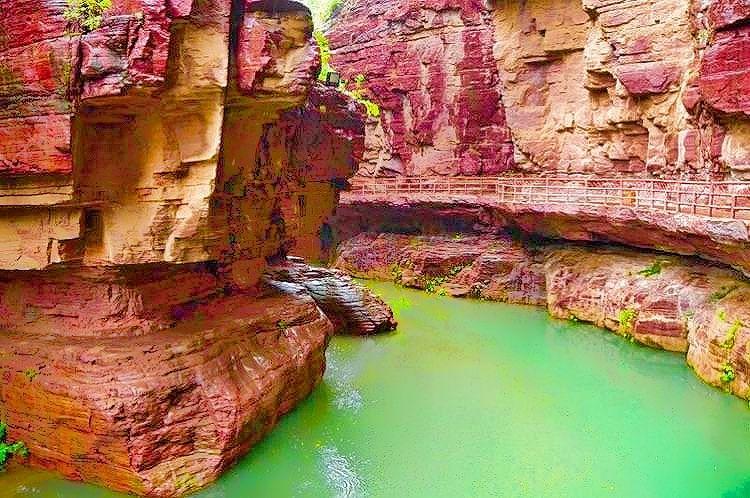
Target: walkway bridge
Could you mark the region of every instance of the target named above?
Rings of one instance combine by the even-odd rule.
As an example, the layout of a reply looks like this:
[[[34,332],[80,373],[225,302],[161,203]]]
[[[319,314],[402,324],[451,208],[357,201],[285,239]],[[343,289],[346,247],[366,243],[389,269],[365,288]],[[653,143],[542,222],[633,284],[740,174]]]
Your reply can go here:
[[[342,194],[342,203],[378,202],[403,198],[410,202],[473,202],[502,206],[529,206],[555,208],[628,208],[639,211],[688,214],[708,218],[750,220],[750,182],[730,181],[713,182],[709,181],[576,177],[417,177],[375,178],[357,177],[351,181],[352,188]]]

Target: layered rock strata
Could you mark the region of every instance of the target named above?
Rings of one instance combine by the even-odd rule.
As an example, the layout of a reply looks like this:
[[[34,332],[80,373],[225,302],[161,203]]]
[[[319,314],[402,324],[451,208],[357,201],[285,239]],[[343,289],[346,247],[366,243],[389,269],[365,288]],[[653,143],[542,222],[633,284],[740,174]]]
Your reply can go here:
[[[73,11],[66,1],[6,1],[0,11],[0,353],[0,406],[12,439],[25,441],[30,451],[29,463],[78,479],[141,495],[174,496],[192,492],[212,481],[274,426],[278,418],[307,396],[323,375],[325,346],[335,327],[307,292],[283,293],[261,281],[270,259],[283,258],[287,252],[320,253],[314,242],[363,149],[363,126],[356,103],[313,83],[319,67],[309,11],[300,3],[285,0],[113,1],[109,8]]]
[[[371,335],[395,330],[397,324],[389,306],[371,291],[354,282],[350,276],[338,270],[319,267],[311,267],[298,258],[290,258],[267,270],[266,281],[272,286],[288,292],[301,291],[310,295],[320,307],[332,320],[338,333],[357,335]]]
[[[687,361],[704,381],[746,399],[750,398],[750,284],[735,272],[697,260],[660,253],[646,253],[610,246],[579,246],[535,242],[521,242],[508,236],[433,236],[362,233],[340,244],[335,266],[354,276],[389,280],[443,295],[466,296],[505,302],[546,306],[551,315],[557,318],[590,322],[648,346],[687,354]]]
[[[341,203],[332,222],[337,240],[344,240],[362,231],[403,231],[426,234],[448,232],[493,233],[499,230],[522,232],[533,236],[582,242],[609,242],[690,256],[697,256],[729,265],[750,276],[750,252],[746,249],[750,243],[750,228],[745,220],[713,218],[685,213],[666,213],[660,210],[637,209],[633,207],[597,206],[573,202],[569,204],[498,202],[497,197],[483,199],[432,193],[405,195],[381,194],[369,196],[367,202],[362,202],[354,193],[342,193]]]
[[[0,368],[3,377],[2,398],[3,417],[10,422],[14,439],[25,441],[30,450],[29,464],[57,471],[67,478],[104,485],[115,489],[148,496],[174,496],[192,492],[214,480],[265,435],[284,413],[288,412],[318,384],[325,367],[325,349],[334,326],[309,297],[270,292],[262,296],[236,295],[216,298],[184,311],[175,325],[157,332],[134,336],[73,336],[64,328],[35,333],[4,329],[0,346]]]

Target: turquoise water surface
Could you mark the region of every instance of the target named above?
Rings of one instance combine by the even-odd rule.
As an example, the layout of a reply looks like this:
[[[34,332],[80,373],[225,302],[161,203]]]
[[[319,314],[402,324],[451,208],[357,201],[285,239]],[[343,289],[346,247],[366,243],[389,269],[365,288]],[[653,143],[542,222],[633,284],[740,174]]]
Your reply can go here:
[[[369,339],[336,337],[328,350],[329,367],[323,384],[275,429],[273,433],[216,484],[197,495],[204,498],[265,497],[593,497],[663,498],[750,497],[750,410],[747,403],[702,384],[687,367],[682,356],[642,347],[590,326],[553,320],[541,309],[434,296],[384,283],[367,283],[395,307],[401,325],[396,333]],[[125,496],[92,486],[63,481],[48,473],[14,468],[0,477],[0,496],[78,498]]]

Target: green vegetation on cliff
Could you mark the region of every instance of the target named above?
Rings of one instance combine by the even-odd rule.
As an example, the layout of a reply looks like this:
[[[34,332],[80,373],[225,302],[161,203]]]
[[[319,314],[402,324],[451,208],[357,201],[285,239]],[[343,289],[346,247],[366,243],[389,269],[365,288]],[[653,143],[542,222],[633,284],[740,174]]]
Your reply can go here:
[[[304,0],[305,5],[311,10],[315,26],[319,29],[333,16],[335,12],[341,8],[343,4],[343,0]]]
[[[28,454],[28,450],[25,444],[19,441],[12,443],[6,442],[7,434],[7,423],[0,421],[0,471],[4,470],[7,462],[11,457],[17,455],[25,458]]]
[[[102,18],[105,11],[112,7],[112,0],[68,0],[66,9],[63,14],[64,18],[68,21],[78,23],[84,32],[92,31],[100,27],[102,22]]]
[[[661,274],[663,267],[663,262],[658,260],[649,266],[638,272],[638,274],[646,277],[650,277],[655,276]]]
[[[379,105],[365,97],[365,89],[364,84],[367,78],[362,74],[358,74],[353,78],[354,88],[349,87],[349,80],[341,79],[338,86],[338,90],[345,94],[364,106],[368,116],[375,118],[379,118],[381,113]],[[321,31],[314,31],[314,37],[319,47],[321,62],[321,70],[319,74],[318,79],[323,82],[327,81],[329,73],[336,72],[330,63],[331,57],[329,41]]]
[[[321,28],[342,5],[342,0],[306,0],[306,4],[310,8],[316,28],[313,35],[319,47],[321,62],[321,68],[318,79],[323,82],[327,81],[329,73],[336,72],[331,63],[330,43]],[[381,111],[378,104],[367,98],[365,84],[366,78],[364,74],[357,74],[351,81],[341,78],[337,89],[365,107],[368,116],[379,119]]]
[[[627,308],[620,311],[618,315],[619,327],[619,333],[627,338],[631,338],[638,315],[638,313],[635,309]]]

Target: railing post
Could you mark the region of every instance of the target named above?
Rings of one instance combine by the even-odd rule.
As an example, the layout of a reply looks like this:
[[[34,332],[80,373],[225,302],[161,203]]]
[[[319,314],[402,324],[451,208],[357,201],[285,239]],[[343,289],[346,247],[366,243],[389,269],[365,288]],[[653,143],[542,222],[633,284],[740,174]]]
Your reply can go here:
[[[714,204],[715,194],[715,185],[712,180],[710,184],[709,211],[709,217],[713,217]]]
[[[650,186],[650,193],[649,191],[651,205],[650,203],[650,205],[652,210],[656,209],[655,208],[655,181],[652,179],[649,180]]]
[[[693,197],[692,210],[692,214],[695,215],[697,214],[698,194],[698,190],[697,188],[693,190]]]
[[[585,202],[584,200],[584,205],[589,205],[589,185],[588,178],[584,178],[584,196]]]
[[[732,219],[735,219],[736,217],[737,200],[737,196],[734,192],[732,195],[732,199],[731,214]]]

